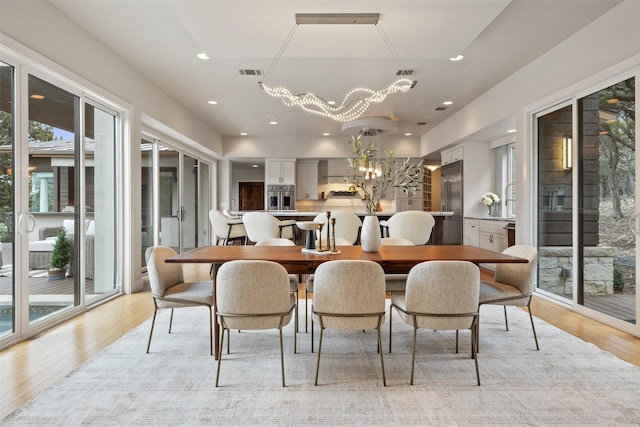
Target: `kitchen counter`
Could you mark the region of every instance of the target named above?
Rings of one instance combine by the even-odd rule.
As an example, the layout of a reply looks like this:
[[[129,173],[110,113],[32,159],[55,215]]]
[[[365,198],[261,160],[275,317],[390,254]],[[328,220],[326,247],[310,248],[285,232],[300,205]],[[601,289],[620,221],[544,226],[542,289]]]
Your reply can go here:
[[[502,217],[484,216],[480,217],[474,216],[466,216],[463,218],[467,219],[484,220],[497,221],[512,222],[516,223],[516,218],[514,217]]]
[[[443,244],[444,221],[448,216],[453,216],[453,212],[430,212],[433,216],[435,220],[435,224],[432,230],[431,236],[428,244],[435,244],[433,245]],[[326,211],[319,212],[303,211],[266,211],[281,220],[311,221],[319,214],[326,214]],[[294,240],[297,245],[305,245],[306,234],[297,227],[294,227]],[[393,211],[383,211],[374,213],[381,220],[388,219],[397,212]],[[362,218],[367,215],[365,212],[360,212],[356,211],[355,214]],[[246,212],[240,211],[234,211],[233,214],[240,216]]]
[[[290,217],[294,219],[301,217],[314,217],[322,213],[326,213],[326,211],[265,211],[279,218],[282,217]],[[429,212],[435,217],[443,217],[452,216],[454,212]],[[379,217],[389,217],[396,213],[395,211],[381,211],[374,214]],[[233,214],[242,216],[246,211],[234,211]],[[360,217],[366,216],[365,212],[357,212],[353,212]]]

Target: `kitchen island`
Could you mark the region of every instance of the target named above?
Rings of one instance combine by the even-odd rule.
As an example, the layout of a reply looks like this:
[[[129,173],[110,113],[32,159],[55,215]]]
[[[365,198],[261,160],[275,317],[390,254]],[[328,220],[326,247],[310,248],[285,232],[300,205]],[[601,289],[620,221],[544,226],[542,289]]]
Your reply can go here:
[[[443,223],[446,218],[453,215],[453,212],[430,212],[435,220],[435,224],[432,230],[431,236],[427,244],[439,245],[443,244],[443,238],[444,228]],[[278,219],[283,220],[308,221],[314,220],[317,215],[321,213],[325,214],[326,211],[321,212],[301,211],[267,211]],[[297,245],[305,245],[306,233],[294,226],[294,240]],[[376,216],[381,220],[389,219],[396,212],[390,211],[383,211],[381,212],[376,212]],[[362,219],[366,216],[366,212],[353,212]],[[240,216],[246,212],[233,212],[233,214]]]

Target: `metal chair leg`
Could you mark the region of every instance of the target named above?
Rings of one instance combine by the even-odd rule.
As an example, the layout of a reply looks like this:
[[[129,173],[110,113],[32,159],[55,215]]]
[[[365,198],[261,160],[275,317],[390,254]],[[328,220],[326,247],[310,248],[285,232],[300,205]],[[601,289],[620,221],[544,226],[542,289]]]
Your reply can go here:
[[[382,319],[380,317],[377,330],[378,340],[378,350],[380,354],[381,364],[382,373],[383,379],[383,386],[387,387],[386,386],[386,378],[384,364],[382,345],[381,334],[380,327],[381,329],[381,324],[380,324]]]
[[[282,387],[285,387],[285,380],[284,359],[283,346],[282,329],[282,325],[280,325],[279,330],[280,349],[281,361],[282,382]],[[295,343],[294,345],[294,353],[295,351]],[[294,341],[295,339],[295,332],[294,334]]]
[[[471,340],[472,354],[475,361],[475,367],[477,379],[477,385],[479,386],[481,385],[480,381],[478,361],[477,352],[477,329],[480,327],[476,319],[475,325],[471,327]]]
[[[456,330],[456,348],[455,353],[458,354],[459,350],[459,332],[460,331]]]
[[[323,336],[323,332],[322,321],[321,323],[320,336],[319,343],[318,354],[316,372],[315,383],[316,387],[318,384],[319,368],[320,364],[321,350]],[[313,327],[312,329],[312,334],[313,332]]]
[[[154,311],[151,328],[149,336],[148,343],[146,351],[146,353],[149,353],[151,340],[154,328],[156,318],[157,310],[157,306]],[[155,300],[154,303],[155,305]]]
[[[530,297],[528,302],[527,307],[529,314],[533,332],[535,342],[536,346],[536,350],[539,350],[539,346],[537,338],[537,336],[534,323],[530,305],[531,301],[531,297]]]
[[[413,385],[414,381],[414,377],[415,357],[416,350],[417,332],[417,326],[415,326],[415,317],[414,320],[414,325],[413,344],[412,359],[411,372],[410,385]]]
[[[505,321],[506,332],[507,331],[509,330],[508,324],[507,313],[506,305],[503,305]]]
[[[174,310],[172,307],[171,311],[169,327],[169,333],[171,333],[172,323],[173,316]]]
[[[393,305],[390,305],[389,324],[389,353],[392,353],[392,325],[393,309]]]
[[[213,355],[213,310],[211,306],[209,307],[210,311],[210,320],[209,324],[210,328],[210,355],[214,356]]]
[[[228,337],[231,331],[223,327],[221,334],[219,353],[217,368],[215,387],[218,387],[220,371],[222,357],[224,345],[224,339],[225,329],[227,332]]]

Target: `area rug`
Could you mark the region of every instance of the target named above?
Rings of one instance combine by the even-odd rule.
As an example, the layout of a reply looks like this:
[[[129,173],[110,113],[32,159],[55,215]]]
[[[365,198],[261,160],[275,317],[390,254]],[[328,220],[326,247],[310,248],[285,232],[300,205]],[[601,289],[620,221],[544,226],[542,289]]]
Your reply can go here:
[[[163,425],[300,425],[510,425],[638,425],[640,421],[640,368],[627,363],[536,318],[540,351],[536,351],[527,314],[516,307],[509,310],[510,330],[505,332],[502,307],[482,307],[480,361],[481,386],[476,385],[474,364],[470,357],[469,332],[461,332],[459,353],[455,354],[455,333],[442,331],[420,331],[416,361],[415,385],[409,386],[412,330],[394,315],[393,353],[388,353],[388,322],[383,329],[384,358],[388,387],[383,387],[375,333],[326,331],[318,386],[314,386],[317,353],[310,353],[310,333],[298,333],[299,354],[293,354],[293,323],[284,330],[286,387],[282,389],[277,331],[234,331],[231,338],[231,354],[223,356],[220,387],[214,387],[216,362],[209,354],[207,311],[204,307],[176,310],[172,334],[167,333],[169,311],[160,312],[150,354],[145,353],[150,320],[133,330],[3,421],[3,425]]]

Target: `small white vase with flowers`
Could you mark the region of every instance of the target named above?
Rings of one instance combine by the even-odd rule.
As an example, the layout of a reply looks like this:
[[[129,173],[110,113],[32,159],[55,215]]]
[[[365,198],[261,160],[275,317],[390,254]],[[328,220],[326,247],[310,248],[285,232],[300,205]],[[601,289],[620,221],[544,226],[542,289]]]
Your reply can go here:
[[[486,192],[481,199],[483,203],[487,208],[488,210],[488,216],[492,216],[493,212],[493,208],[500,202],[500,199],[497,194],[496,194],[492,192]]]

